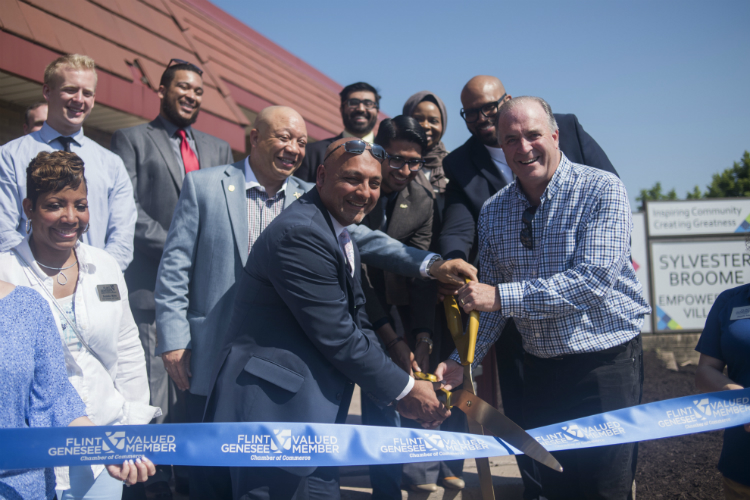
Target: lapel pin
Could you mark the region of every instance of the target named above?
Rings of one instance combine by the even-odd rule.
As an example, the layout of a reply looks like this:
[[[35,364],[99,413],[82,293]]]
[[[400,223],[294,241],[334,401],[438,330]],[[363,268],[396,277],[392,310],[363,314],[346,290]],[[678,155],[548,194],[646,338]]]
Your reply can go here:
[[[408,205],[406,204],[400,204],[400,208],[408,208]]]
[[[296,199],[299,199],[301,197],[301,193],[297,192],[295,192],[294,195]]]
[[[235,186],[233,185],[229,185],[228,188],[229,191],[232,192],[235,190]]]

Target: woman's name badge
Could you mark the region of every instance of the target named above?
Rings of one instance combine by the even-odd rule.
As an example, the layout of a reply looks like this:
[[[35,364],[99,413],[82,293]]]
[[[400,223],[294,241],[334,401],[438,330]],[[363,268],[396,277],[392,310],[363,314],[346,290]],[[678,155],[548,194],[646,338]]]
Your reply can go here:
[[[742,307],[737,307],[733,308],[730,320],[737,320],[746,319],[750,318],[750,306],[746,306]]]
[[[97,285],[97,293],[99,297],[100,301],[117,301],[121,300],[119,289],[117,284],[103,284],[101,285]]]

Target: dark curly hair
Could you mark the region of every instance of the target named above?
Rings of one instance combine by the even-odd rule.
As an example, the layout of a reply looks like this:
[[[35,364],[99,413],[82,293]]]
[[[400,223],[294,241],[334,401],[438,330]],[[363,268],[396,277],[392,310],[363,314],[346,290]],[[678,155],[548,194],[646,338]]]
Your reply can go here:
[[[84,162],[76,153],[62,151],[46,152],[42,151],[30,162],[26,171],[27,175],[27,197],[32,201],[32,208],[36,208],[36,203],[40,195],[48,193],[55,193],[67,188],[78,189],[82,182],[86,187],[84,175]]]

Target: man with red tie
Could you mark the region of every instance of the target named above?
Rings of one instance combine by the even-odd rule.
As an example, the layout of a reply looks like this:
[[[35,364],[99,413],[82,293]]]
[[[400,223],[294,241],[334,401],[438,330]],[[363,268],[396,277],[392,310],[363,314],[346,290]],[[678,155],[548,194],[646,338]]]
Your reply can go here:
[[[232,163],[233,158],[229,143],[190,127],[197,119],[203,95],[202,69],[186,61],[173,59],[162,75],[158,92],[161,103],[159,116],[149,123],[117,131],[112,137],[111,149],[122,158],[132,183],[138,215],[135,232],[133,261],[125,272],[131,308],[138,327],[146,358],[152,405],[161,407],[164,415],[156,420],[160,423],[186,421],[175,409],[178,392],[168,376],[161,358],[155,355],[156,337],[154,292],[158,268],[169,228],[186,173],[203,168]],[[149,484],[148,489],[163,489],[166,495],[165,485]]]

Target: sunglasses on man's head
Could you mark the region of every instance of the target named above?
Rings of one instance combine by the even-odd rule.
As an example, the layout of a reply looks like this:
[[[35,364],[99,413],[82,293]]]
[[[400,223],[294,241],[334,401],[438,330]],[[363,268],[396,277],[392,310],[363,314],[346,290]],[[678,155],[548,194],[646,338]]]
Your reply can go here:
[[[190,66],[193,71],[197,73],[201,76],[203,75],[203,70],[196,65],[190,62],[180,59],[174,58],[170,60],[166,68],[176,65],[186,65]]]
[[[358,139],[356,140],[351,140],[341,144],[328,153],[324,159],[324,162],[329,157],[337,150],[343,146],[346,152],[357,155],[362,155],[365,150],[369,150],[373,157],[381,162],[385,160],[388,156],[384,149],[380,146],[376,144],[371,144],[371,145],[363,140]],[[370,148],[366,147],[370,145]]]
[[[536,206],[530,206],[522,213],[522,222],[524,226],[519,234],[519,238],[523,246],[528,249],[533,250],[534,246],[532,223],[538,207]]]

